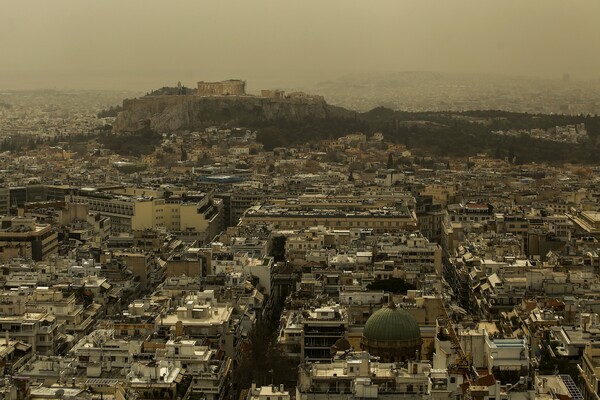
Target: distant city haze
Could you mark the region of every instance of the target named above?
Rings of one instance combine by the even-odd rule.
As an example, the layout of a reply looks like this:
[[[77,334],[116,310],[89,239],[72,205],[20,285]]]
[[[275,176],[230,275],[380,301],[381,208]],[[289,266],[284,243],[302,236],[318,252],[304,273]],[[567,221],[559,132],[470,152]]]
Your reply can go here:
[[[76,0],[1,0],[0,5],[0,89],[107,89],[148,90],[180,82],[194,88],[198,80],[246,79],[250,93],[264,88],[303,86],[349,74],[423,70],[444,72],[526,76],[561,79],[566,72],[572,80],[598,80],[600,76],[600,0],[492,0],[373,0],[369,1],[333,0],[238,0],[201,1],[109,0],[86,1]]]

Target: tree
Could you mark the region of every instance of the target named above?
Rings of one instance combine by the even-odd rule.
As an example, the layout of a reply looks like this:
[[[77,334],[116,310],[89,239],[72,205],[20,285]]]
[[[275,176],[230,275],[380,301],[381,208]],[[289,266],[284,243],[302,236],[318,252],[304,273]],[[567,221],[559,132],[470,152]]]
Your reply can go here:
[[[285,261],[285,248],[287,237],[285,236],[275,236],[272,240],[272,245],[271,254],[274,258],[274,262]]]
[[[508,150],[508,162],[512,164],[514,163],[515,159],[515,152],[513,144],[512,146],[511,144]]]
[[[242,352],[239,366],[235,371],[233,377],[234,384],[238,389],[250,387],[253,382],[259,385],[266,385],[272,383],[279,384],[283,383],[288,387],[294,386],[297,375],[297,362],[291,359],[276,346],[274,334],[277,331],[272,329],[264,322],[258,322],[252,331],[251,331],[245,351]]]
[[[188,159],[188,155],[185,149],[184,148],[183,143],[181,146],[181,161],[187,161]]]
[[[388,279],[376,280],[366,286],[368,290],[382,290],[396,294],[406,294],[408,290],[413,290],[417,288],[413,285],[400,278],[390,278]]]
[[[389,169],[393,169],[394,167],[394,161],[392,153],[389,153],[388,157],[387,164],[386,168]]]

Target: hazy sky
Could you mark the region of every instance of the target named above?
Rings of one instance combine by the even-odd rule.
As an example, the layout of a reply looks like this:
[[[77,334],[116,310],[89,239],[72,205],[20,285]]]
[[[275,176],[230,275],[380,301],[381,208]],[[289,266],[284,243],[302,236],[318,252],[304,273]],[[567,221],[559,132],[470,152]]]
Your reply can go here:
[[[288,86],[311,83],[354,72],[421,70],[557,77],[568,71],[574,79],[600,78],[600,0],[320,0],[221,0],[215,1],[187,0],[0,0],[0,88],[71,88],[148,90],[180,81],[191,87],[199,80],[246,79],[251,90],[267,86]]]

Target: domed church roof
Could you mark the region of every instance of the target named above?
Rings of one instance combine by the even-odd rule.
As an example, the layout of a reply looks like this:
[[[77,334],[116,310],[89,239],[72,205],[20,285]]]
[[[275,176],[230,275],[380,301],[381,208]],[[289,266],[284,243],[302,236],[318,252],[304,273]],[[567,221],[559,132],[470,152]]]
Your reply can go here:
[[[413,316],[406,311],[402,309],[397,308],[394,303],[390,303],[390,305],[375,312],[368,318],[363,331],[363,336],[365,339],[379,341],[398,341],[402,342],[417,341],[421,341],[421,335],[418,323]]]

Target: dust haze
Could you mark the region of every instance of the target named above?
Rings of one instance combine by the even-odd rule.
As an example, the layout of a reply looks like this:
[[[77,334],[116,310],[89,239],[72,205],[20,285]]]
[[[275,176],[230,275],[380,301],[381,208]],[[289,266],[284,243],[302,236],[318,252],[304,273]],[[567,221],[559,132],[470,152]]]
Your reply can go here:
[[[372,1],[307,0],[205,1],[104,0],[100,1],[61,0],[43,1],[3,0],[0,4],[0,89],[29,89],[38,88],[146,90],[179,81],[193,87],[197,80],[246,79],[250,90],[266,87],[302,85],[335,78],[345,74],[408,71],[432,71],[523,76],[559,79],[567,72],[573,80],[597,80],[600,76],[600,54],[597,50],[600,37],[600,2],[595,0],[563,1],[556,0],[534,1],[510,0],[488,2],[479,0],[433,1],[384,0]]]

